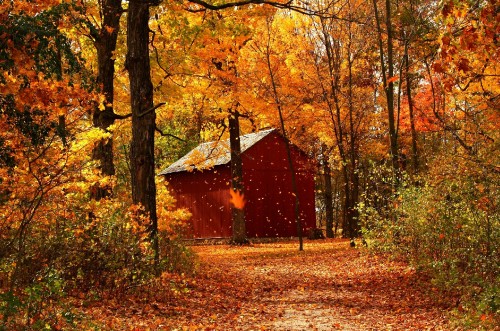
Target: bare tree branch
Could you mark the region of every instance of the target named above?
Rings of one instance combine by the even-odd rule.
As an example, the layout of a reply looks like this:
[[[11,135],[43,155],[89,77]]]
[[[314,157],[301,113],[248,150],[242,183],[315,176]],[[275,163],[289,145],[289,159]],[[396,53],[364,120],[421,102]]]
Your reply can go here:
[[[307,1],[300,1],[295,5],[293,0],[289,0],[281,2],[269,0],[245,0],[229,2],[217,4],[212,3],[202,0],[188,0],[188,2],[201,6],[201,8],[187,8],[185,9],[191,12],[202,12],[207,10],[218,10],[236,7],[240,7],[252,5],[268,5],[280,9],[287,9],[307,15],[312,16],[317,16],[328,17],[343,20],[347,20],[324,10],[313,9]]]
[[[187,141],[179,137],[169,133],[164,133],[161,129],[156,126],[155,129],[161,136],[166,137],[170,137],[178,140],[182,142],[186,143]]]
[[[152,112],[156,110],[158,108],[166,104],[167,103],[163,102],[161,103],[160,103],[147,110],[146,110],[143,112],[138,114],[137,117],[141,117],[147,115],[147,114]]]
[[[132,113],[127,114],[125,115],[121,115],[114,113],[113,114],[113,118],[116,119],[120,120],[125,119],[126,119],[132,116]]]

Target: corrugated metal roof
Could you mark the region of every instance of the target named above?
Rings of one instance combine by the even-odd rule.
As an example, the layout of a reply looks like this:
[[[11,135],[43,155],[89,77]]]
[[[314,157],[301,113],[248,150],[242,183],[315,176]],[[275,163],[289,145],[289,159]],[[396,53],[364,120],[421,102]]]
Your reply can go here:
[[[230,143],[228,140],[203,143],[159,173],[159,175],[164,175],[178,172],[208,169],[218,165],[226,164],[230,162]],[[240,140],[241,152],[243,153],[274,130],[273,128],[255,133],[248,134],[240,136]]]

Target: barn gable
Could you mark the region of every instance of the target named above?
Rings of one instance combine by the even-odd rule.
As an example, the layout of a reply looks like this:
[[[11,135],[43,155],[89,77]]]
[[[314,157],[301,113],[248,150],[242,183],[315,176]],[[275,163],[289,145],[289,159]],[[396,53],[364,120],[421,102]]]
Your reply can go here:
[[[224,165],[230,163],[231,158],[230,153],[230,144],[228,139],[223,141],[218,141],[203,143],[159,173],[159,175],[165,175],[178,172],[208,169],[220,165]],[[271,129],[269,130],[261,131],[257,133],[253,133],[240,136],[241,153],[243,154],[247,150],[275,130]]]
[[[248,237],[288,237],[295,236],[297,231],[294,218],[294,196],[292,190],[291,179],[286,151],[286,140],[275,130],[267,130],[256,133],[240,136],[240,140],[242,148],[243,178],[247,203],[245,209],[245,219]],[[176,199],[178,206],[189,209],[192,214],[189,236],[195,238],[231,237],[232,233],[231,207],[229,203],[230,173],[230,150],[228,141],[221,141],[202,144],[159,173],[165,176],[171,192]],[[299,189],[300,211],[304,231],[315,226],[314,181],[314,172],[311,160],[302,152],[294,147],[292,154]]]

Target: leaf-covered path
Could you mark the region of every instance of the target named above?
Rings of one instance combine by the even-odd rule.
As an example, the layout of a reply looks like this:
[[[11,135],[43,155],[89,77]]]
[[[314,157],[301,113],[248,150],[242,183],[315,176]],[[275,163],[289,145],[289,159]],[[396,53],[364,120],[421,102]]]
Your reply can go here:
[[[113,318],[106,324],[111,328],[134,324],[137,330],[365,330],[451,330],[446,318],[446,308],[437,304],[431,295],[432,291],[423,280],[419,280],[412,269],[405,265],[350,248],[347,241],[306,241],[305,252],[298,252],[296,242],[257,244],[252,246],[236,247],[222,245],[212,246],[195,246],[200,265],[197,277],[187,281],[188,294],[166,297],[164,289],[158,289],[152,295],[152,301],[137,305],[121,302],[113,313]]]

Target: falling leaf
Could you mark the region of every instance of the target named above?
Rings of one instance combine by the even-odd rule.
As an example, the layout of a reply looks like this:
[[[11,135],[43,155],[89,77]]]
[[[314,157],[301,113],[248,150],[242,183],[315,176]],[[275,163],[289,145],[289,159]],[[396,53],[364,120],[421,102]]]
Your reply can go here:
[[[392,76],[394,77],[390,77],[387,81],[388,85],[390,83],[392,83],[398,80],[400,78],[397,76]]]
[[[105,26],[106,31],[110,34],[113,33],[114,30],[115,29],[109,26]]]
[[[246,203],[245,199],[244,198],[244,194],[239,191],[236,191],[232,189],[230,189],[229,192],[231,197],[230,199],[230,203],[232,203],[235,208],[239,209],[243,209]]]

